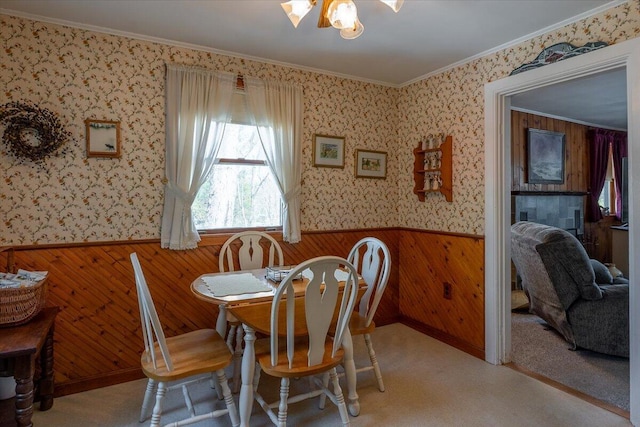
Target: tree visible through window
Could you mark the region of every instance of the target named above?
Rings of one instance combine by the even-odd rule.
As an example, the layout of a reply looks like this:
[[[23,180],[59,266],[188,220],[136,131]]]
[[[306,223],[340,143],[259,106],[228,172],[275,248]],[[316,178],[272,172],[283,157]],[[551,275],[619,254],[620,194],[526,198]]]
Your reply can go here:
[[[281,197],[274,178],[266,162],[266,158],[255,126],[235,123],[227,123],[222,143],[212,172],[199,191],[192,207],[196,227],[200,230],[207,229],[268,227],[278,227],[282,225]]]

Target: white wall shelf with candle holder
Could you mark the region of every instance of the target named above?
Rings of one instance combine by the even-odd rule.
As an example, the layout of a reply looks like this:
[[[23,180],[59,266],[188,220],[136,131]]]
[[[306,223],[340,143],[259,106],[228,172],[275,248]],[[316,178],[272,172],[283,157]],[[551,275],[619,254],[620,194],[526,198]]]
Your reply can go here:
[[[426,194],[431,193],[442,193],[448,202],[452,202],[452,136],[446,136],[442,134],[430,135],[419,142],[417,147],[413,150],[414,156],[414,187],[413,191],[418,197],[419,201],[424,202]]]

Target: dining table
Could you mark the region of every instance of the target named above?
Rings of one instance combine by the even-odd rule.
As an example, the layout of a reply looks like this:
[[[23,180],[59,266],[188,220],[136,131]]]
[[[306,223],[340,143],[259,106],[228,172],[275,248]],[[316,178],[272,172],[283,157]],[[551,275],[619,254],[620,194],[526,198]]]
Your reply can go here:
[[[197,298],[224,308],[241,322],[245,333],[244,340],[245,344],[242,356],[241,373],[241,384],[238,408],[242,427],[248,427],[253,405],[253,384],[255,369],[255,348],[256,332],[269,336],[270,328],[272,300],[281,277],[272,280],[273,274],[266,269],[257,269],[231,272],[208,273],[200,276],[191,283],[191,291]],[[360,414],[359,398],[356,389],[356,369],[354,360],[352,335],[347,327],[341,344],[344,351],[344,366],[347,385],[347,405],[349,413],[354,417]],[[303,275],[299,280],[293,280],[296,302],[296,311],[304,310],[303,298],[308,279]],[[306,334],[306,322],[297,322],[296,334]],[[359,278],[359,295],[361,296],[366,288],[365,281]],[[225,330],[223,326],[217,325],[216,329],[224,337]],[[286,336],[285,326],[279,333]]]

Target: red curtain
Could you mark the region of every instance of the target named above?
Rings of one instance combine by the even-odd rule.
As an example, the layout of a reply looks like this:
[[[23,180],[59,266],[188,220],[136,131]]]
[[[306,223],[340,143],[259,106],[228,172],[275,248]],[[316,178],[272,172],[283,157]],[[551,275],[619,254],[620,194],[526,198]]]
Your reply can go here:
[[[588,199],[587,208],[588,220],[591,222],[596,222],[603,218],[598,202],[599,196],[602,191],[606,177],[608,159],[609,155],[609,147],[612,146],[613,162],[615,172],[616,204],[616,216],[619,218],[621,211],[621,183],[622,175],[621,170],[622,162],[622,158],[627,156],[627,132],[614,131],[596,128],[590,132],[590,193]]]

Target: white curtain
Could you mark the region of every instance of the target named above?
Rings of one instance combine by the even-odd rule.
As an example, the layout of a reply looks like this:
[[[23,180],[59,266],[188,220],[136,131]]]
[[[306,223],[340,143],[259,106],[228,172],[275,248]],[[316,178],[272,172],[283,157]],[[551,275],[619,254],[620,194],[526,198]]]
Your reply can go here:
[[[303,103],[302,88],[296,85],[259,79],[245,76],[244,80],[249,112],[254,116],[260,139],[266,154],[267,162],[277,181],[283,199],[283,240],[290,243],[297,243],[301,240],[300,221],[300,202],[302,159],[302,121]]]
[[[197,192],[211,170],[221,142],[231,103],[235,80],[235,75],[231,73],[214,72],[206,70],[167,64],[166,82],[166,173],[165,200],[162,219],[161,234],[161,247],[178,250],[196,248],[200,238],[194,224],[191,208]]]

